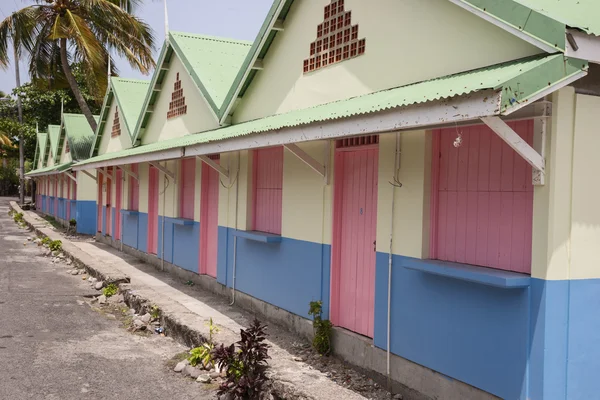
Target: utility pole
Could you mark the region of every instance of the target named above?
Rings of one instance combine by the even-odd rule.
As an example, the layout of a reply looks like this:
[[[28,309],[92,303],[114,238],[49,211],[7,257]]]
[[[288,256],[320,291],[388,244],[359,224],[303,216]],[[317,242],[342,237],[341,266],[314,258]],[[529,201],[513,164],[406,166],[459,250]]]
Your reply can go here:
[[[20,204],[24,204],[25,198],[24,157],[24,135],[22,130],[20,130],[19,137],[19,183],[20,181],[19,194]],[[15,70],[16,86],[18,89],[21,85],[20,78],[19,53],[18,44],[15,39],[16,36],[13,30],[13,38],[14,56]],[[20,124],[23,124],[23,114],[20,96],[17,97],[18,120]]]

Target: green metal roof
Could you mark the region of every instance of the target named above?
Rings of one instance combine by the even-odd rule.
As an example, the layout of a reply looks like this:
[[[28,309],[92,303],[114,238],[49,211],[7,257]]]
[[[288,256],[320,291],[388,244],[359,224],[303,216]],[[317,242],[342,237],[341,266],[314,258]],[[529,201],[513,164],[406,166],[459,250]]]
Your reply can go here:
[[[56,159],[57,154],[60,136],[60,125],[48,125],[49,148],[49,152],[51,151],[55,161],[55,163],[60,161]],[[47,155],[45,159],[45,165],[48,161]]]
[[[550,86],[570,78],[587,68],[587,62],[575,59],[567,59],[561,54],[531,57],[511,62],[382,91],[340,101],[325,104],[306,109],[292,111],[218,129],[137,147],[119,152],[105,154],[77,164],[81,165],[200,144],[221,141],[250,134],[270,131],[317,122],[332,120],[370,113],[467,94],[478,91],[492,89],[501,92],[501,99],[497,113],[499,114],[514,106],[522,104]]]
[[[515,0],[519,3],[541,14],[551,18],[573,28],[577,28],[589,34],[600,36],[600,1],[596,0]]]
[[[62,130],[60,133],[60,140],[61,146],[66,135],[68,141],[72,159],[75,160],[83,160],[89,158],[94,138],[94,134],[85,116],[81,114],[74,114],[64,113],[63,118]],[[99,120],[99,116],[94,116],[95,121]]]
[[[117,103],[122,121],[125,125],[133,144],[133,134],[139,118],[141,114],[144,101],[148,92],[150,81],[144,80],[127,79],[115,77],[111,77],[110,84],[107,90],[100,115],[100,121],[94,137],[92,149],[93,153],[87,156],[92,156],[96,155],[100,144],[101,138],[100,136],[104,130],[113,100],[116,96]]]
[[[220,108],[253,42],[234,40],[208,36],[176,32],[170,32],[171,43],[177,54],[183,54],[182,60],[197,85],[205,90],[215,104],[216,110]]]
[[[25,174],[26,178],[27,177],[46,175],[54,174],[66,171],[66,170],[70,169],[74,162],[69,162],[65,163],[48,167],[46,167],[39,169],[33,170]]]
[[[140,116],[133,133],[134,142],[139,139],[141,129],[145,128],[152,114],[147,108],[154,105],[160,93],[159,88],[162,84],[168,70],[173,54],[179,58],[217,117],[229,90],[252,44],[251,42],[178,32],[169,32],[169,37],[162,49],[150,85],[150,89],[146,95]]]
[[[43,157],[42,158],[43,161],[45,159],[43,158],[45,154],[47,144],[48,134],[42,132],[38,132],[37,135],[37,139],[36,150],[34,158],[34,162],[33,167],[37,167],[39,157]]]

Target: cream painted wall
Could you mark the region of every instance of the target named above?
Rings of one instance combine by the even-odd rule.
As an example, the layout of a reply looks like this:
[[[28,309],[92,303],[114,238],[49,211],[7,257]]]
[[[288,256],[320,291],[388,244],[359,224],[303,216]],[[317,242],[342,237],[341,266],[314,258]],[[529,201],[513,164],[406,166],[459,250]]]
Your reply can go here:
[[[323,22],[323,10],[330,0],[295,1],[285,22],[285,30],[279,33],[263,63],[264,71],[259,71],[234,115],[234,121],[240,122],[351,97],[524,57],[542,52],[507,32],[458,7],[445,0],[346,0],[346,10],[352,10],[352,24],[359,24],[359,39],[366,38],[366,51],[364,55],[303,75],[303,62],[309,55],[310,43],[316,39],[317,25]]]
[[[290,238],[318,243],[331,244],[332,222],[333,184],[325,185],[325,179],[288,150],[284,150],[283,186],[282,207],[282,236]],[[333,151],[327,152],[326,141],[299,144],[298,146],[323,165],[327,156],[330,158],[330,165],[333,165]],[[329,173],[332,183],[333,175],[331,167]]]
[[[48,160],[47,165],[48,167],[56,165],[55,164],[55,162],[52,151],[50,148],[48,151],[49,152],[48,156]]]
[[[159,205],[158,211],[159,215],[163,215],[169,217],[179,217],[178,202],[178,183],[174,182],[172,178],[168,177],[165,180],[165,174],[159,171]],[[169,161],[161,163],[164,166],[175,173],[177,178],[179,176],[178,171],[179,161]]]
[[[63,145],[60,154],[60,160],[59,164],[62,164],[67,163],[72,161],[72,159],[71,152],[66,152],[67,145],[68,141],[66,137],[65,137]]]
[[[96,181],[87,175],[82,171],[77,171],[77,200],[88,201],[96,201],[97,197],[97,188]],[[91,174],[92,176],[96,176],[96,170],[88,170],[87,172]]]
[[[183,136],[217,128],[219,126],[215,116],[211,109],[202,96],[196,85],[186,71],[185,67],[174,53],[168,72],[162,86],[162,91],[161,91],[154,107],[154,111],[147,126],[142,138],[142,144],[146,144]],[[170,119],[166,119],[172,92],[176,78],[176,73],[179,73],[183,91],[188,109],[186,115],[181,116]]]
[[[149,169],[149,165],[146,163],[141,163],[138,165],[139,187],[139,212],[148,213],[148,199]]]
[[[117,152],[132,147],[128,129],[124,119],[124,116],[121,112],[119,118],[120,120],[121,134],[115,137],[111,137],[117,103],[116,98],[114,98],[110,108],[106,123],[102,132],[98,153],[99,155],[112,152]]]
[[[251,216],[252,204],[252,188],[251,183],[252,179],[251,175],[252,167],[252,151],[242,151],[230,153],[221,154],[220,163],[230,171],[230,180],[221,177],[221,184],[219,190],[219,215],[218,220],[219,226],[248,230],[252,228],[252,220]],[[236,224],[236,195],[238,200],[237,227]]]
[[[400,133],[401,160],[398,179],[403,186],[395,189],[389,182],[393,182],[396,139],[396,134],[381,135],[379,147],[379,163],[377,237],[377,252],[389,252],[389,240],[392,216],[394,220],[393,253],[416,258],[429,258],[429,252],[430,202],[431,151],[431,131],[411,131]],[[395,191],[394,212],[392,213],[392,201],[393,191]]]
[[[575,95],[573,87],[566,87],[552,95],[553,108],[551,122],[547,130],[546,155],[546,185],[534,187],[533,237],[532,248],[532,277],[544,279],[568,279],[570,259],[569,254],[570,240],[572,196],[571,192],[573,155]]]
[[[576,95],[575,137],[573,152],[573,168],[571,228],[571,262],[570,279],[581,279],[600,278],[600,209],[599,205],[600,189],[596,183],[598,180],[597,173],[600,169],[600,158],[597,153],[600,146],[600,129],[598,125],[598,112],[600,108],[600,98],[586,95]]]

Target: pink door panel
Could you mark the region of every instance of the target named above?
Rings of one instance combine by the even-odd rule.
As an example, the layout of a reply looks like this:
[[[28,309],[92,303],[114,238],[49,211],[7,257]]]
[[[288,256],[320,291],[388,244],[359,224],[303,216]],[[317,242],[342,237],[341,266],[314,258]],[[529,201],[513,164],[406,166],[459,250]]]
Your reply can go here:
[[[200,273],[209,275],[216,278],[217,271],[218,233],[218,215],[219,193],[219,173],[207,165],[203,163],[202,168],[201,224],[200,267]],[[218,163],[219,159],[215,157],[212,160]]]
[[[118,168],[115,175],[116,177],[116,189],[115,187],[116,193],[115,216],[115,238],[121,240],[121,217],[122,199],[123,171],[119,168]]]
[[[376,145],[351,148],[342,148],[337,151],[335,157],[335,182],[332,287],[332,320],[335,324],[368,337],[373,337],[374,315],[375,257],[377,205],[378,149]]]
[[[66,204],[66,220],[70,222],[70,217],[71,203],[71,181],[69,177],[66,182],[67,183],[67,187]]]
[[[102,232],[103,224],[102,214],[103,204],[103,180],[104,176],[100,173],[97,173],[98,190],[97,201],[97,232]]]
[[[253,181],[254,197],[254,230],[269,233],[281,235],[282,213],[282,196],[283,174],[283,146],[275,147],[255,150],[254,157]]]
[[[148,211],[148,231],[147,250],[149,254],[157,254],[158,230],[158,198],[159,192],[158,181],[159,177],[158,170],[154,167],[150,167],[149,174]]]
[[[106,236],[112,236],[112,179],[107,178],[106,183]],[[107,169],[107,170],[111,177],[113,173],[113,167]]]
[[[431,248],[431,257],[440,260],[484,266],[524,273],[531,273],[531,263],[533,192],[531,166],[485,125],[477,125],[458,129],[462,136],[462,145],[456,149],[453,144],[458,132],[455,128],[434,131]],[[530,146],[533,141],[533,120],[508,123]]]

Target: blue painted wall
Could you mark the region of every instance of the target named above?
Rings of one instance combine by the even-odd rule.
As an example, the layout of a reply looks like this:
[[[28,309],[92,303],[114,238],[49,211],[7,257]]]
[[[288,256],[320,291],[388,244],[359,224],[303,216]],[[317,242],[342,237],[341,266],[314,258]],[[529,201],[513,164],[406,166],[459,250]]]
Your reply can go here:
[[[47,201],[47,196],[45,195],[41,195],[41,209],[43,213],[46,213],[47,207],[46,205]]]
[[[173,228],[173,243],[172,247],[173,251],[172,259],[174,264],[180,267],[199,274],[200,223],[194,221],[194,224],[190,226],[174,225]]]
[[[147,252],[148,225],[148,214],[140,212],[138,216],[138,241],[137,239],[138,246],[138,250],[143,252]]]
[[[402,261],[407,258],[394,255],[392,279],[391,351],[395,354],[506,399],[525,399],[527,386],[527,364],[529,349],[529,289],[518,289],[508,290],[427,274],[402,268]],[[386,350],[387,328],[388,254],[377,252],[375,303],[375,332],[374,343],[378,347]]]
[[[76,207],[77,201],[75,200],[70,200],[69,203],[70,211],[69,220],[72,219],[76,219],[77,213],[77,205]]]
[[[101,233],[105,236],[107,232],[106,227],[107,218],[106,217],[106,208],[104,205],[101,209],[102,217],[102,222]]]
[[[165,261],[173,264],[173,223],[168,222],[168,218],[165,219],[164,232],[165,239],[164,245],[162,239],[163,235],[163,217],[159,215],[158,218],[158,224],[157,255],[158,258],[162,258],[163,245],[165,254]]]
[[[124,244],[133,248],[138,249],[138,230],[139,215],[122,215],[122,239]]]
[[[330,246],[316,243],[286,238],[282,238],[282,243],[266,244],[238,237],[237,244],[236,289],[298,315],[308,318],[309,301],[323,300],[323,310],[329,310],[329,281],[324,281],[323,276],[329,276],[330,266]],[[219,226],[218,282],[226,282],[230,288],[233,280],[233,244],[232,229]],[[328,314],[323,316],[328,319]]]
[[[97,210],[96,201],[92,200],[77,200],[76,205],[76,212],[75,216],[77,223],[77,232],[83,234],[94,235],[96,232],[97,226],[96,228]]]
[[[120,240],[120,237],[116,237],[116,232],[115,228],[116,224],[116,209],[111,207],[111,233],[114,240]]]

